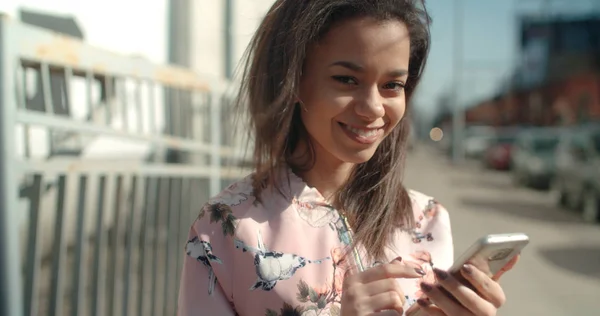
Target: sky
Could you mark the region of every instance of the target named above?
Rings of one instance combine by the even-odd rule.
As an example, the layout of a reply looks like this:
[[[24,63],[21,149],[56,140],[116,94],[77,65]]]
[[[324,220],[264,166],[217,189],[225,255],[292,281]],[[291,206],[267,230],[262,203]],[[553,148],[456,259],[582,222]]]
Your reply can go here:
[[[166,5],[166,0],[104,0],[100,1],[60,0],[0,0],[0,12],[5,12],[14,17],[18,17],[18,8],[22,7],[44,12],[70,15],[74,15],[83,30],[86,42],[94,46],[100,47],[126,54],[141,54],[154,61],[161,62],[166,61],[166,20],[167,16]]]
[[[516,12],[540,13],[545,10],[556,12],[583,10],[593,8],[600,9],[600,0],[555,0],[551,1],[533,0],[463,0],[462,38],[463,40],[462,69],[455,67],[454,46],[456,42],[453,31],[454,23],[454,0],[427,0],[427,7],[433,19],[432,30],[432,47],[428,63],[422,83],[415,99],[415,103],[421,112],[432,113],[437,110],[437,101],[442,93],[450,90],[458,79],[460,84],[459,95],[462,104],[469,104],[491,96],[499,87],[501,80],[507,76],[518,60]],[[74,15],[82,26],[86,40],[90,44],[126,54],[139,54],[157,62],[164,62],[166,58],[166,0],[114,0],[92,1],[68,0],[1,0],[0,10],[16,16],[18,7],[23,7],[57,13]]]
[[[437,103],[442,93],[449,91],[458,79],[460,88],[458,92],[460,103],[464,106],[470,106],[493,95],[501,88],[502,83],[520,62],[518,40],[519,35],[518,16],[525,14],[531,15],[552,14],[578,14],[591,11],[600,12],[600,1],[594,0],[462,0],[462,36],[455,40],[454,31],[455,14],[454,9],[455,0],[427,0],[427,6],[433,21],[431,29],[432,45],[427,67],[419,90],[415,99],[415,105],[427,114],[437,110]],[[454,48],[462,37],[461,69],[455,67]]]
[[[457,79],[460,83],[459,96],[462,100],[472,100],[486,97],[492,93],[501,79],[507,75],[515,61],[516,51],[516,36],[517,29],[514,22],[514,0],[463,0],[462,13],[462,25],[460,37],[455,37],[454,26],[455,18],[454,1],[442,0],[429,0],[428,7],[433,22],[431,27],[432,45],[427,67],[419,90],[416,99],[415,105],[429,112],[434,111],[440,95],[455,86]],[[463,67],[456,64],[455,45],[459,45],[462,40],[462,55],[460,59]]]

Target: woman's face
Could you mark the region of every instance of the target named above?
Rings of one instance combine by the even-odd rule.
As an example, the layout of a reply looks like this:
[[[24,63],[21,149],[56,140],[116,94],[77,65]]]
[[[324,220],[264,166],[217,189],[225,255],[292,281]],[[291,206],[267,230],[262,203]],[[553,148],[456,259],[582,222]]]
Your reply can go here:
[[[383,139],[387,137],[403,116],[406,109],[404,88],[408,75],[410,48],[410,40],[408,30],[403,22],[395,21],[379,21],[369,18],[356,18],[341,23],[333,27],[317,44],[309,47],[300,84],[300,101],[305,105],[301,117],[315,150],[317,162],[325,158],[332,164],[347,163],[361,163],[369,160]]]

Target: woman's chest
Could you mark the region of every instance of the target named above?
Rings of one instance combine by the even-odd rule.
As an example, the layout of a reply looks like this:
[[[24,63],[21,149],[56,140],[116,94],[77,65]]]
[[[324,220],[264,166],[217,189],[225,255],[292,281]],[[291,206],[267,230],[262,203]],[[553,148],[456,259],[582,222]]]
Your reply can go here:
[[[251,223],[238,227],[235,247],[234,264],[232,274],[233,301],[239,315],[339,315],[344,274],[354,263],[344,253],[347,247],[343,233],[333,217],[331,221],[306,222],[302,225],[285,221],[262,224]],[[399,256],[409,260],[418,261],[418,255],[413,255],[414,250],[407,235],[406,242],[388,253],[388,262]],[[399,280],[409,306],[417,298],[419,280]],[[369,267],[374,264],[365,260],[364,264]]]

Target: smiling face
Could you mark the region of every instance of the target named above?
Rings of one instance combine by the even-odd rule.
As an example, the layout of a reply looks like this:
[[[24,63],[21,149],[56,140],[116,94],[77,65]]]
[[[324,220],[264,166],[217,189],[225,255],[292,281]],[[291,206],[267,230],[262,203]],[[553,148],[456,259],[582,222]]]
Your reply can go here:
[[[410,52],[410,38],[406,26],[400,21],[378,21],[371,18],[355,18],[340,23],[331,28],[322,39],[308,50],[300,85],[299,99],[304,105],[301,117],[315,151],[317,164],[337,165],[345,163],[362,163],[368,161],[374,154],[379,145],[397,125],[405,113],[405,103],[404,84],[407,82]]]

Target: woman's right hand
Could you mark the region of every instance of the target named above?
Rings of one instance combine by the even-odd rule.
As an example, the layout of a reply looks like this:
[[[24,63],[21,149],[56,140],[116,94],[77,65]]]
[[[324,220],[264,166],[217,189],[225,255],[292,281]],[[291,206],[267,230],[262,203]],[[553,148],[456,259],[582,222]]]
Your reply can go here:
[[[358,273],[348,273],[344,278],[341,301],[341,316],[391,315],[403,315],[403,308],[405,301],[405,296],[397,280],[399,278],[417,278],[421,277],[425,274],[418,264],[414,264],[402,262],[401,258],[397,258],[387,264],[382,264]]]

